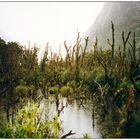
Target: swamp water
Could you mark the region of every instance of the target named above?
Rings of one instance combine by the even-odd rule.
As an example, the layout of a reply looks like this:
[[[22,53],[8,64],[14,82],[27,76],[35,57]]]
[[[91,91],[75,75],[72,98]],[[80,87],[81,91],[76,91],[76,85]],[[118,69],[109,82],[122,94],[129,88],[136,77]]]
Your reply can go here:
[[[59,109],[61,109],[63,105],[64,106],[63,110],[60,113],[60,119],[62,122],[63,135],[64,134],[66,134],[72,130],[73,133],[77,133],[66,138],[83,138],[83,134],[85,134],[87,133],[90,138],[101,138],[101,137],[96,124],[96,118],[94,121],[94,128],[93,125],[92,112],[93,104],[92,106],[92,101],[89,100],[81,106],[76,100],[72,100],[70,103],[67,98],[63,97],[59,97]],[[49,95],[48,99],[44,98],[41,100],[40,104],[40,108],[42,108],[42,115],[41,113],[42,119],[45,119],[47,115],[49,118],[50,119],[54,119],[51,117],[54,117],[57,113],[58,109],[56,106],[56,97],[53,95]],[[3,108],[1,108],[0,111],[0,126],[2,126],[3,122],[6,122],[6,115]]]
[[[62,108],[63,105],[64,107],[60,114],[60,118],[62,121],[62,123],[63,133],[66,134],[70,131],[72,130],[72,132],[77,133],[66,138],[83,138],[83,134],[85,134],[87,133],[90,138],[101,138],[101,137],[98,131],[96,123],[96,120],[94,120],[94,127],[93,129],[92,110],[92,105],[91,101],[86,101],[88,102],[84,103],[84,106],[79,105],[76,100],[69,104],[67,98],[62,97],[60,98],[59,96],[59,108]],[[55,101],[55,97],[51,96],[47,99],[43,99],[41,102],[41,106],[44,110],[42,117],[46,115],[45,114],[49,115],[49,118],[57,114],[57,109]]]

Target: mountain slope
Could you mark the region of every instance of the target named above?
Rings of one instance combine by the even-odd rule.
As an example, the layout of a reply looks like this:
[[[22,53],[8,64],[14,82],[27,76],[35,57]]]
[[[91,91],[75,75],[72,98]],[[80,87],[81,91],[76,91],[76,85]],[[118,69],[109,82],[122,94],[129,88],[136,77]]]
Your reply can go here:
[[[90,41],[89,42],[89,48],[90,48],[94,41],[95,37],[97,37],[99,41],[99,45],[103,47],[106,46],[107,46],[107,40],[108,38],[111,39],[111,22],[112,20],[115,26],[115,31],[116,43],[119,43],[116,41],[119,41],[120,46],[121,44],[121,35],[122,31],[125,31],[125,34],[129,32],[130,31],[135,31],[136,35],[136,39],[139,40],[140,34],[140,2],[138,1],[136,2],[105,2],[103,8],[97,17],[95,21],[88,30],[84,37],[89,36]]]

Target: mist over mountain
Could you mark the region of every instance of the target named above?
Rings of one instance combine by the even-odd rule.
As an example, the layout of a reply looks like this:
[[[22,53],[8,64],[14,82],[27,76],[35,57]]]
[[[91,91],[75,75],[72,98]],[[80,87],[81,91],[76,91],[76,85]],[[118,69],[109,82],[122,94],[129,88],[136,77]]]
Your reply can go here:
[[[103,8],[97,17],[95,21],[89,28],[86,33],[84,37],[89,36],[90,41],[89,42],[90,49],[91,47],[91,46],[94,42],[96,36],[98,39],[98,43],[100,47],[104,47],[108,45],[107,42],[108,37],[111,41],[111,22],[112,20],[115,26],[115,40],[117,45],[121,45],[121,35],[123,30],[127,36],[127,34],[129,31],[134,32],[136,33],[136,37],[137,43],[140,39],[140,1],[132,2],[128,1],[130,2],[105,2]]]
[[[4,31],[0,31],[0,37],[6,41],[7,42],[11,40],[11,38],[4,33],[2,32]]]

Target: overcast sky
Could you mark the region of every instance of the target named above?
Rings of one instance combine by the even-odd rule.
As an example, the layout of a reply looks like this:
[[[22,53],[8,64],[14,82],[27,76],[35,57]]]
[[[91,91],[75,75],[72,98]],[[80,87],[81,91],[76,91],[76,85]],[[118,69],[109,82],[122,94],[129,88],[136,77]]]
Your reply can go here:
[[[82,37],[89,27],[94,21],[96,17],[101,10],[103,5],[103,2],[0,2],[0,36],[7,40],[8,41],[17,41],[22,44],[27,44],[29,40],[32,44],[35,43],[41,46],[42,51],[48,41],[51,46],[53,51],[55,51],[59,50],[59,44],[61,44],[62,52],[63,54],[63,43],[65,39],[69,43],[67,44],[72,45],[76,39],[77,33],[77,28],[80,33]]]

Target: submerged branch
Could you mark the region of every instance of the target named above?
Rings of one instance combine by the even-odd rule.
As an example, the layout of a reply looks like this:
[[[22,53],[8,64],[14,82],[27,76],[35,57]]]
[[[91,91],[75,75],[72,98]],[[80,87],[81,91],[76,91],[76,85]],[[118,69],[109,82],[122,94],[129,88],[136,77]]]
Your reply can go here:
[[[61,138],[65,138],[71,135],[73,135],[77,133],[72,133],[72,129],[70,132],[62,136]]]

